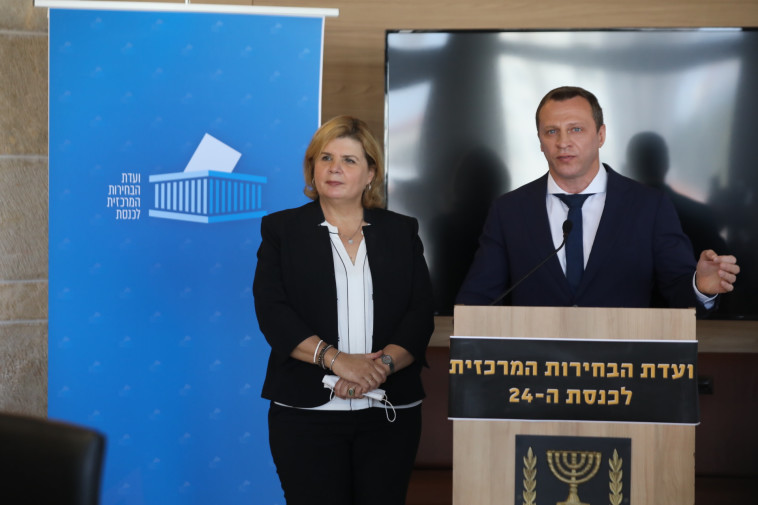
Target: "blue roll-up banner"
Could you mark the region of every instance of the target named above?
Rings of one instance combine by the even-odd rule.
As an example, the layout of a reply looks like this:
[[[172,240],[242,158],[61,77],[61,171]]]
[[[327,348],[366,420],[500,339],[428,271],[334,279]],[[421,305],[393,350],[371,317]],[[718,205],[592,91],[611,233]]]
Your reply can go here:
[[[259,397],[269,349],[258,329],[251,291],[262,215],[304,203],[302,161],[305,148],[320,122],[323,17],[229,13],[67,9],[50,9],[49,248],[49,351],[48,416],[97,428],[108,436],[102,504],[280,504],[284,502],[268,446],[266,416],[268,404]]]

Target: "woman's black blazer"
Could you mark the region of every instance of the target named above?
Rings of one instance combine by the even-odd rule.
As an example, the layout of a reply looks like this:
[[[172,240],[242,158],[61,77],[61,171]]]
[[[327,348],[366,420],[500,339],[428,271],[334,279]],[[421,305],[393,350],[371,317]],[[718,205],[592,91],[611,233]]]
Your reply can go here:
[[[296,407],[313,407],[329,402],[330,392],[321,381],[326,372],[316,365],[293,359],[289,356],[296,346],[312,334],[337,347],[337,299],[332,247],[327,227],[319,225],[326,219],[317,200],[303,206],[274,213],[263,218],[261,224],[262,242],[258,251],[258,259],[253,288],[257,318],[261,331],[272,348],[261,397]],[[381,209],[365,209],[364,220],[369,224],[363,230],[372,278],[374,311],[373,352],[393,343],[407,349],[416,358],[412,365],[391,375],[382,387],[393,404],[402,405],[422,399],[424,394],[420,378],[421,367],[425,364],[425,351],[434,327],[432,289],[416,219]]]

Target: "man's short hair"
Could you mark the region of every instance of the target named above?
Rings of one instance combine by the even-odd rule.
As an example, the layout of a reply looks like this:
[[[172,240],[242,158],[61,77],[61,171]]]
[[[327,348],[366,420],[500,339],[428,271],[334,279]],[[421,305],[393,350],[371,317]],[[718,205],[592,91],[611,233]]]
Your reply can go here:
[[[594,94],[580,87],[564,86],[549,91],[542,99],[538,106],[535,117],[536,121],[536,125],[539,133],[539,115],[541,110],[548,101],[565,101],[577,97],[581,97],[587,100],[590,104],[593,118],[598,129],[604,124],[603,113],[598,101]]]

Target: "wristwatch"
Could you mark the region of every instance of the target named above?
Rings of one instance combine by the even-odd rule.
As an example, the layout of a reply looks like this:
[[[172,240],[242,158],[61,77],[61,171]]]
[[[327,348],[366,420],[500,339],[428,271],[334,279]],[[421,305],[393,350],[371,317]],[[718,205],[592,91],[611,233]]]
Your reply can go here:
[[[391,356],[387,354],[382,354],[381,359],[382,363],[388,365],[390,370],[390,373],[394,373],[395,366],[393,360]]]

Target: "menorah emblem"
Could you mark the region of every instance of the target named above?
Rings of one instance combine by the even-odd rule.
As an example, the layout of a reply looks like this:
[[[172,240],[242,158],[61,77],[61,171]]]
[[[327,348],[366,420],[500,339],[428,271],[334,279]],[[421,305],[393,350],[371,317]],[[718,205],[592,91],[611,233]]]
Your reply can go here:
[[[589,451],[561,451],[547,450],[547,457],[550,470],[560,481],[569,484],[569,494],[566,501],[556,503],[556,505],[590,505],[580,501],[578,494],[578,485],[585,483],[594,477],[599,470],[601,459],[601,452]]]

